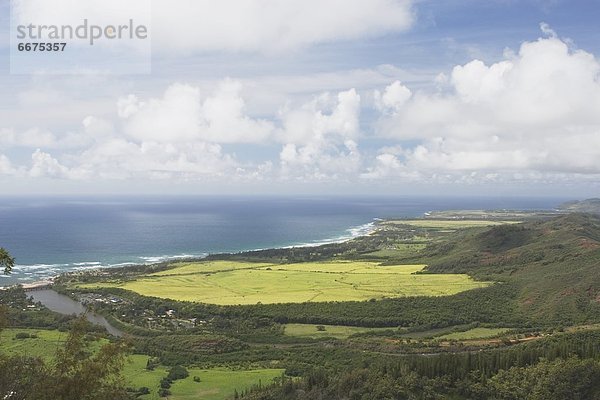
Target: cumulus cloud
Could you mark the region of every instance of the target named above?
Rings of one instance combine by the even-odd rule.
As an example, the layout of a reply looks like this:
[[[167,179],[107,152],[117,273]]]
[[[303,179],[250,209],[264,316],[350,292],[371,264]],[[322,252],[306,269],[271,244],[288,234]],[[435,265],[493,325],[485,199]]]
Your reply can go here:
[[[352,89],[337,94],[335,97],[328,93],[323,94],[312,101],[296,109],[284,109],[281,114],[283,126],[280,138],[285,144],[280,154],[280,162],[282,169],[282,175],[287,178],[294,177],[316,179],[338,178],[353,174],[359,169],[361,159],[356,141],[359,131],[360,96]]]
[[[249,81],[225,79],[208,87],[174,82],[162,93],[151,95],[128,94],[119,98],[112,116],[81,115],[78,135],[55,134],[38,129],[26,131],[0,130],[0,148],[29,147],[34,150],[30,166],[15,166],[5,157],[0,157],[0,174],[14,174],[24,170],[23,175],[69,179],[134,179],[237,180],[352,181],[356,179],[425,182],[463,183],[521,181],[549,182],[555,180],[594,181],[600,176],[600,62],[592,54],[574,48],[544,27],[545,37],[523,44],[516,52],[507,51],[503,59],[489,65],[477,59],[455,67],[437,80],[441,87],[431,89],[415,88],[394,75],[389,77],[390,84],[375,91],[333,90],[324,93],[292,98],[260,114],[248,110],[248,94],[256,91]],[[373,133],[360,115],[366,104],[374,109],[377,121]],[[244,144],[242,162],[234,155]],[[294,80],[297,90],[302,90],[302,80]],[[386,145],[375,151],[372,143]],[[282,85],[284,78],[279,76],[275,85]]]
[[[31,156],[32,161],[32,165],[29,171],[29,176],[35,178],[46,178],[69,179],[79,180],[87,177],[86,171],[79,169],[71,169],[61,164],[57,159],[53,158],[50,154],[37,149]]]
[[[12,165],[11,161],[5,155],[1,154],[0,155],[0,176],[5,175],[10,175],[15,174],[16,170]]]
[[[399,92],[397,81],[387,87],[383,95],[379,95],[383,109],[385,104],[399,104],[391,115],[383,115],[378,125],[378,134],[395,140],[418,142],[397,155],[382,150],[368,177],[397,173],[404,170],[415,171],[432,176],[446,173],[458,177],[475,172],[486,177],[499,173],[509,177],[519,172],[594,174],[600,174],[600,78],[600,62],[590,53],[572,48],[543,25],[546,37],[522,44],[517,54],[507,53],[506,59],[490,65],[478,60],[454,67],[449,78],[450,91],[446,93],[415,93],[409,98],[397,103],[385,99],[385,94]]]
[[[387,113],[397,113],[402,107],[412,96],[412,92],[399,81],[396,81],[385,88],[384,92],[382,93],[378,90],[374,90],[374,103],[376,108],[382,112]]]
[[[119,116],[125,121],[124,132],[133,138],[141,141],[172,142],[208,141],[218,143],[230,143],[261,142],[273,132],[273,126],[269,121],[251,118],[245,114],[245,103],[241,95],[242,86],[238,81],[224,80],[218,86],[214,93],[204,99],[198,88],[185,84],[174,84],[168,87],[162,98],[154,98],[144,101],[133,95],[120,98],[117,103]]]
[[[235,172],[237,164],[231,156],[222,153],[220,145],[206,143],[168,144],[156,142],[148,142],[136,143],[120,138],[113,138],[98,143],[86,151],[76,160],[82,170],[95,171],[96,177],[104,179],[126,179],[135,178],[168,179],[176,178],[185,180],[202,178],[215,179]]]

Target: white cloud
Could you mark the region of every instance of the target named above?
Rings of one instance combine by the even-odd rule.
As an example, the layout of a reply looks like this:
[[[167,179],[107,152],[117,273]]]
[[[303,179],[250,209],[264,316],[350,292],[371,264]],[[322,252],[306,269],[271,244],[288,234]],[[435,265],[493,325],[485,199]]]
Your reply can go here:
[[[550,25],[544,22],[540,23],[540,28],[542,32],[546,35],[550,37],[555,38],[557,37],[557,33],[550,27]]]
[[[176,144],[153,142],[134,143],[120,138],[114,138],[102,141],[86,151],[74,160],[85,170],[94,171],[96,177],[104,179],[128,179],[132,178],[151,179],[191,179],[195,180],[201,178],[215,179],[235,171],[237,164],[230,156],[223,154],[220,146],[215,144],[199,143]]]
[[[343,40],[348,40],[374,36],[408,29],[413,21],[412,1],[408,0],[266,0],[222,0],[217,2],[208,0],[154,0],[152,4],[153,10],[153,43],[156,49],[167,52],[241,51],[276,52],[291,50],[315,44]]]
[[[356,173],[360,167],[361,159],[356,141],[359,131],[360,96],[352,89],[347,91],[338,93],[335,97],[326,93],[297,109],[286,109],[282,111],[283,128],[279,139],[285,143],[280,154],[281,173],[284,178],[295,178],[323,180],[350,176]]]
[[[412,96],[412,92],[399,81],[395,81],[384,89],[383,95],[379,90],[374,90],[374,104],[377,109],[385,113],[397,113],[402,107]]]
[[[16,171],[16,170],[12,165],[11,161],[5,155],[1,154],[0,155],[0,176],[5,175],[13,175]]]
[[[57,138],[50,132],[36,128],[29,129],[22,132],[17,132],[13,129],[3,128],[5,129],[0,129],[0,147],[55,147],[57,144]]]
[[[413,24],[412,0],[243,0],[151,0],[97,0],[93,1],[51,0],[13,0],[18,23],[34,23],[47,25],[80,24],[85,17],[96,25],[121,24],[131,18],[150,27],[153,49],[162,53],[186,53],[214,51],[273,52],[293,50],[314,44],[376,36],[392,32],[405,31]],[[152,22],[148,21],[151,12]]]
[[[146,140],[161,142],[175,142],[190,141],[200,137],[200,115],[201,107],[199,90],[189,85],[181,84],[173,84],[167,88],[162,98],[156,98],[141,102],[136,96],[132,95],[119,99],[118,104],[118,113],[125,121],[124,132],[133,138],[141,141]]]
[[[477,178],[490,177],[511,179],[515,173],[568,174],[600,174],[600,168],[600,70],[600,62],[591,54],[581,50],[575,50],[554,35],[545,26],[544,31],[549,37],[523,43],[518,53],[489,66],[478,60],[453,68],[449,81],[452,90],[446,94],[418,92],[395,109],[394,115],[383,115],[378,126],[379,135],[403,141],[410,140],[419,143],[408,147],[393,159],[383,150],[367,177],[377,177],[403,170],[417,171],[430,177],[446,174],[460,178],[476,171]],[[394,83],[385,90],[391,93],[398,84]]]
[[[84,171],[79,169],[70,169],[63,165],[49,154],[38,149],[31,155],[32,165],[29,171],[29,176],[35,178],[46,178],[69,179],[74,179],[76,180],[86,178],[88,174]]]
[[[120,98],[117,104],[119,116],[125,120],[124,132],[138,141],[150,141],[172,143],[203,141],[223,143],[261,142],[273,132],[273,126],[269,121],[251,118],[245,114],[245,103],[241,95],[242,86],[239,82],[226,79],[220,83],[214,93],[203,99],[198,88],[185,84],[174,84],[168,87],[162,98],[152,98],[146,101],[141,101],[134,94]]]

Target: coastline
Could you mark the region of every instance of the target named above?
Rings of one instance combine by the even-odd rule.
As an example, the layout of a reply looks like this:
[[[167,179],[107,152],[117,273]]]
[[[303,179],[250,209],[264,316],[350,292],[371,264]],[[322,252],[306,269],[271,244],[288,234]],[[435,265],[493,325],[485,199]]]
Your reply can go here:
[[[131,262],[103,265],[99,262],[81,262],[65,264],[42,264],[17,266],[17,268],[46,266],[50,267],[55,266],[72,266],[74,267],[53,275],[43,277],[42,279],[31,281],[21,278],[22,282],[17,282],[6,286],[0,284],[0,290],[4,290],[17,285],[21,285],[27,290],[37,290],[37,288],[51,287],[55,279],[64,274],[83,270],[88,271],[102,270],[107,269],[157,265],[163,263],[170,263],[178,260],[194,262],[202,260],[210,255],[213,256],[223,254],[238,254],[246,252],[260,251],[272,249],[283,249],[298,248],[317,247],[329,244],[342,243],[361,237],[370,235],[377,231],[379,222],[384,220],[380,218],[373,218],[371,222],[349,228],[345,230],[348,234],[338,236],[334,238],[320,240],[320,241],[262,248],[248,249],[230,252],[203,253],[200,255],[189,255],[191,254],[168,256],[140,256],[139,259],[147,259],[148,262],[137,263]]]

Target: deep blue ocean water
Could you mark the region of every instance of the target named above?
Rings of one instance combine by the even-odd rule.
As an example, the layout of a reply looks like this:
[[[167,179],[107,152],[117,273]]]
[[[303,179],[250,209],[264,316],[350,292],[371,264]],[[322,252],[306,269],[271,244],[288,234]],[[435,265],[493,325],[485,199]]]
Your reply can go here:
[[[12,198],[0,198],[0,247],[6,247],[16,259],[18,265],[10,277],[0,275],[0,286],[16,283],[40,280],[67,270],[119,265],[134,263],[148,263],[180,257],[201,256],[211,253],[311,244],[342,240],[366,232],[375,218],[404,217],[417,217],[430,210],[469,209],[552,209],[564,200],[555,198],[489,198],[345,197],[181,197],[51,198]]]

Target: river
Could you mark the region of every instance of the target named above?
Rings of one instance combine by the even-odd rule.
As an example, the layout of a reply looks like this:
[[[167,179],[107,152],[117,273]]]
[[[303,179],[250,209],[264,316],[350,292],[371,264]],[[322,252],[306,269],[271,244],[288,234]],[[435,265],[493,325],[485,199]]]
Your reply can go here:
[[[50,289],[27,292],[29,296],[30,296],[36,301],[41,303],[49,309],[55,312],[65,315],[77,315],[84,314],[88,321],[94,324],[102,326],[112,335],[116,337],[122,337],[124,333],[110,324],[103,316],[87,311],[85,307],[80,303],[64,295],[60,294],[55,291]]]

